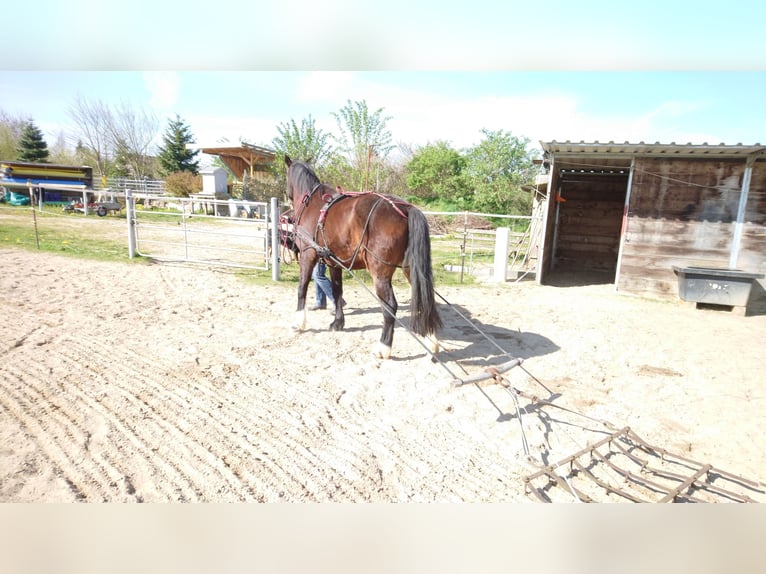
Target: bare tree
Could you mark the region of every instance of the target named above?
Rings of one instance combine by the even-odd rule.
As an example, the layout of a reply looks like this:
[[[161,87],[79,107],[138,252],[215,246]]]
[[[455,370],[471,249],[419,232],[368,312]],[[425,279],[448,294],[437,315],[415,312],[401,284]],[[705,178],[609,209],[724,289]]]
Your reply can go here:
[[[70,116],[76,124],[76,134],[74,138],[78,151],[83,154],[94,163],[99,175],[104,178],[108,173],[109,167],[114,155],[114,151],[110,126],[113,124],[112,115],[108,105],[99,100],[89,101],[78,94],[68,110]]]
[[[143,109],[137,109],[123,102],[110,115],[109,132],[114,153],[126,167],[133,177],[140,178],[152,175],[152,159],[149,152],[153,142],[159,131],[159,121],[156,115]]]
[[[54,142],[50,147],[50,155],[49,159],[51,163],[70,165],[75,165],[79,161],[77,157],[76,152],[69,147],[67,141],[67,136],[63,131],[59,131]]]

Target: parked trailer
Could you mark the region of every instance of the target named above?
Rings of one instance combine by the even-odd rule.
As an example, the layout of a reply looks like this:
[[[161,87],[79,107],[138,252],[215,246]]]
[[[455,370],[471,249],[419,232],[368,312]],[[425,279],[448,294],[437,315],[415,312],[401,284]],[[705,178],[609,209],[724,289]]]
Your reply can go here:
[[[87,213],[94,212],[101,217],[106,216],[111,211],[115,213],[119,213],[123,207],[119,202],[113,201],[105,201],[103,202],[89,202],[87,205]],[[63,211],[70,213],[78,212],[82,213],[86,213],[86,209],[82,201],[74,201],[73,201],[63,206]]]

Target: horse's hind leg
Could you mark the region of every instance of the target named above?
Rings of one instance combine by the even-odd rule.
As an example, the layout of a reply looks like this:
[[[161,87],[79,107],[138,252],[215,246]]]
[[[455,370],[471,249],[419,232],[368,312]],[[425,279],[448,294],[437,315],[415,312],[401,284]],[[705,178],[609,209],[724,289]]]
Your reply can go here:
[[[379,342],[373,347],[372,352],[374,356],[383,359],[390,359],[396,314],[398,306],[392,286],[390,277],[375,277],[375,283],[376,293],[380,301],[383,312],[383,328]]]

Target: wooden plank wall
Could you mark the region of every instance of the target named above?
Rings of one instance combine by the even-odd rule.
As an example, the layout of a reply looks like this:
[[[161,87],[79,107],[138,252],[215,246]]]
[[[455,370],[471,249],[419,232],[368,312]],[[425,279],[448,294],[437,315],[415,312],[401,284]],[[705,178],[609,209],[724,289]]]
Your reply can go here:
[[[740,252],[736,264],[737,268],[752,272],[766,274],[766,160],[755,162],[753,169],[740,247]],[[754,284],[750,299],[752,308],[760,307],[766,312],[766,278],[759,280]]]
[[[745,166],[745,160],[727,160],[636,158],[620,269],[617,287],[619,291],[655,297],[671,299],[677,298],[678,285],[673,266],[728,267],[731,247]],[[754,196],[761,196],[760,202],[752,205],[753,225],[748,228],[746,241],[748,253],[754,249],[763,249],[763,226],[764,208],[762,194],[766,177],[760,171],[751,189]],[[763,252],[758,256],[763,260]]]
[[[618,177],[606,175],[570,176],[565,175],[562,180],[561,195],[566,201],[560,203],[556,252],[556,268],[563,269],[592,270],[614,272],[616,268],[622,219],[628,180],[627,175]]]
[[[754,163],[746,211],[740,253],[737,263],[737,267],[754,272],[766,273],[766,160]]]

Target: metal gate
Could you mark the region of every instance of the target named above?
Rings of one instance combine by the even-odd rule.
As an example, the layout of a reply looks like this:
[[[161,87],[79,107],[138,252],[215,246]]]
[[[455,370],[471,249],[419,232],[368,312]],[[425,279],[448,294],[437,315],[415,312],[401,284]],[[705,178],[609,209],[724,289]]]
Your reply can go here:
[[[137,206],[137,197],[127,191],[126,196],[126,208],[129,225],[129,249],[132,253],[162,261],[177,261],[242,268],[268,270],[273,263],[274,257],[270,248],[275,239],[277,229],[270,223],[275,220],[271,211],[277,211],[276,201],[272,201],[272,210],[268,203],[237,200],[223,200],[158,196],[144,198],[144,205]]]

